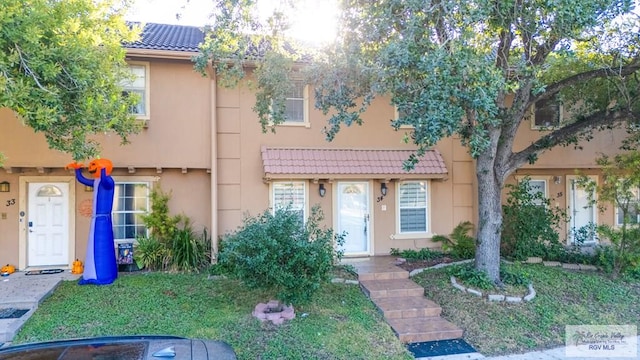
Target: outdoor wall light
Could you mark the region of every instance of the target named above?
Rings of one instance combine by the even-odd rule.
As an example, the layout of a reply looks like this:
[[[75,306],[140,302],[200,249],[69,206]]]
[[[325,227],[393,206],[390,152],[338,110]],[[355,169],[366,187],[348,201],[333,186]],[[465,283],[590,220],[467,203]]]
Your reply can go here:
[[[0,182],[0,192],[10,192],[10,183],[6,181],[2,181],[4,182]]]
[[[85,185],[84,187],[84,191],[87,192],[92,192],[94,191],[93,186],[91,186]]]
[[[322,183],[320,184],[319,185],[319,193],[320,197],[324,197],[326,195],[326,191],[325,187],[323,183]]]
[[[383,197],[387,195],[387,189],[388,191],[387,184],[383,182],[382,184],[381,182],[381,188],[380,190]]]
[[[560,184],[561,182],[561,177],[559,176],[554,176],[554,178],[553,179],[555,184]]]

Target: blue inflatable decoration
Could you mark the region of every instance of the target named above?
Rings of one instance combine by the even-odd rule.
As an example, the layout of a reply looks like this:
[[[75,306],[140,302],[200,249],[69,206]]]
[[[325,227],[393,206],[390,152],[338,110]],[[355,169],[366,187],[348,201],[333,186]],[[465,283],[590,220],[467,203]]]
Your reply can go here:
[[[95,179],[86,178],[82,174],[83,164],[71,163],[66,167],[75,169],[76,179],[84,185],[94,187],[93,212],[87,246],[87,252],[84,267],[83,278],[79,281],[80,285],[89,284],[104,285],[113,283],[117,277],[118,271],[116,258],[111,215],[114,195],[115,182],[110,175],[113,167],[111,161],[106,159],[97,159],[90,162],[88,169]]]

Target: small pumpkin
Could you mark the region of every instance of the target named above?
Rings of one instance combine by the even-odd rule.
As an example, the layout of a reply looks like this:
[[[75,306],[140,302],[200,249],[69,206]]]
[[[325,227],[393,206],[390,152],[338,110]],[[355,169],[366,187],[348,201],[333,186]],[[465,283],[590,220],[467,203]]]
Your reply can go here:
[[[72,264],[72,274],[82,274],[84,270],[83,262],[78,259],[76,259]]]
[[[0,269],[1,274],[2,273],[5,273],[10,274],[14,273],[16,269],[15,270],[15,266],[8,264],[4,266]]]

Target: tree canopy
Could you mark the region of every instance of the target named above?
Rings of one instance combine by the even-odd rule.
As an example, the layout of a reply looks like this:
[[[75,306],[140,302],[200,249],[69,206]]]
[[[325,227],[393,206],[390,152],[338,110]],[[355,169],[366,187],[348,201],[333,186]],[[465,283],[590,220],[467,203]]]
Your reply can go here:
[[[500,194],[507,176],[527,162],[534,162],[540,153],[557,145],[576,145],[592,137],[592,131],[637,120],[640,108],[638,99],[639,39],[638,15],[633,14],[633,0],[342,0],[339,35],[334,44],[319,52],[303,67],[308,81],[315,85],[316,106],[329,115],[325,133],[330,141],[343,126],[362,123],[361,115],[375,97],[388,97],[400,115],[398,119],[389,119],[394,128],[409,124],[413,128],[410,139],[417,147],[417,153],[405,163],[410,168],[427,149],[445,137],[457,135],[476,161],[479,209],[477,268],[486,272],[494,281],[499,282],[499,249],[502,219]],[[197,62],[201,68],[210,60],[225,83],[233,85],[249,61],[257,67],[254,73],[258,87],[255,108],[263,125],[284,120],[278,105],[282,103],[288,82],[301,60],[300,52],[290,50],[284,37],[287,23],[282,12],[277,12],[262,23],[252,15],[258,0],[228,1],[218,0],[210,35]],[[534,104],[545,100],[565,104],[572,116],[564,119],[560,126],[547,129],[528,147],[516,151],[513,146],[517,129],[523,125]]]
[[[0,4],[0,107],[9,108],[28,126],[45,135],[50,148],[70,153],[77,160],[97,155],[99,145],[86,137],[91,134],[114,131],[126,142],[127,136],[139,127],[130,113],[130,106],[138,100],[122,93],[122,81],[130,76],[124,61],[125,51],[122,44],[136,39],[138,30],[127,25],[122,17],[127,5],[127,0],[3,0]]]

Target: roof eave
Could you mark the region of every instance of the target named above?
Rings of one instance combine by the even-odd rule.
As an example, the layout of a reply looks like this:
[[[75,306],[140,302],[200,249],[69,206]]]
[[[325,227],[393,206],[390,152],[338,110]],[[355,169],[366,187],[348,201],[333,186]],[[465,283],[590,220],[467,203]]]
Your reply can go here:
[[[126,48],[127,57],[140,57],[149,58],[168,59],[191,60],[195,55],[196,57],[200,52],[188,51],[164,50],[151,49],[130,48]]]
[[[265,173],[263,180],[266,182],[274,180],[328,180],[330,181],[340,179],[340,180],[361,179],[365,178],[372,180],[384,180],[388,181],[393,180],[397,181],[423,179],[446,180],[448,179],[448,173],[428,174],[405,173],[401,174],[287,174]]]

